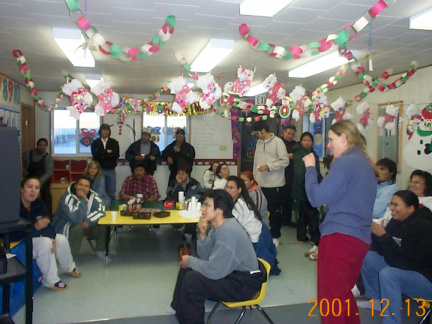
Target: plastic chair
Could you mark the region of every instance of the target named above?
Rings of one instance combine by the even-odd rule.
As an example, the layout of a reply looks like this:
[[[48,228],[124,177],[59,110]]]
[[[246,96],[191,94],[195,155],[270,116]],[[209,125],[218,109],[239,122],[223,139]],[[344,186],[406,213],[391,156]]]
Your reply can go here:
[[[261,288],[259,292],[251,299],[246,301],[234,302],[228,302],[218,301],[210,313],[207,320],[207,324],[210,324],[210,319],[213,314],[222,302],[226,307],[231,308],[238,307],[242,307],[242,310],[240,314],[235,323],[236,324],[240,323],[246,311],[246,307],[249,306],[252,313],[253,311],[252,307],[255,306],[263,315],[269,323],[273,324],[273,322],[264,310],[259,304],[265,297],[267,283],[270,272],[271,267],[269,263],[259,257],[258,259],[264,266],[266,270],[267,274],[267,280],[263,283]]]

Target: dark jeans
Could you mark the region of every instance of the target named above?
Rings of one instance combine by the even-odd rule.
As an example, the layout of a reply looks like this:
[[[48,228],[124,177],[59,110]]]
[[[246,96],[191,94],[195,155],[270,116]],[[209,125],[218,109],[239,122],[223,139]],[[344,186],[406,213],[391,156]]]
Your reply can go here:
[[[203,324],[205,316],[205,300],[222,301],[241,301],[251,299],[259,290],[262,284],[265,280],[265,274],[257,274],[251,275],[246,272],[240,272],[236,271],[219,280],[212,280],[189,268],[186,269],[180,268],[178,275],[175,289],[171,306],[176,312],[176,317],[180,324]]]
[[[309,225],[310,240],[315,244],[318,245],[320,240],[319,223],[319,212],[317,208],[312,207],[309,201],[299,201],[299,215],[297,227],[297,241],[307,241],[308,239],[306,234],[306,230]]]
[[[262,190],[266,198],[269,215],[269,223],[271,235],[274,238],[278,238],[281,236],[281,232],[280,232],[282,224],[281,204],[283,199],[282,194],[282,187],[266,188],[262,187]]]
[[[292,217],[292,209],[293,205],[292,194],[292,181],[286,181],[286,183],[281,189],[282,201],[281,205],[282,211],[281,209],[282,219],[284,224],[288,224],[291,223]]]

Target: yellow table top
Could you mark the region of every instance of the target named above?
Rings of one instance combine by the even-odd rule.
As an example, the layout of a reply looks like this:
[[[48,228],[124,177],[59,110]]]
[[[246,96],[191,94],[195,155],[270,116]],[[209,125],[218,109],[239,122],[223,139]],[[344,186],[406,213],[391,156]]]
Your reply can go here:
[[[106,211],[106,216],[100,218],[98,224],[99,225],[148,225],[171,224],[198,223],[198,219],[194,220],[184,218],[179,215],[179,210],[165,210],[170,212],[170,216],[162,218],[155,217],[153,216],[149,219],[135,219],[131,216],[121,216],[119,210],[115,219],[112,219],[111,211]]]

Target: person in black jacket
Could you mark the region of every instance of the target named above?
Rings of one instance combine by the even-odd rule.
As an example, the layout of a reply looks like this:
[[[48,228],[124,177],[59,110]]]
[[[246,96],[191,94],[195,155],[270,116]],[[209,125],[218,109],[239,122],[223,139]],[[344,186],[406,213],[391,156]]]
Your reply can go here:
[[[127,150],[125,154],[125,159],[129,161],[130,168],[132,173],[136,164],[139,162],[143,162],[146,164],[146,168],[147,174],[153,175],[156,170],[156,165],[159,161],[161,156],[159,147],[155,143],[151,141],[151,128],[143,128],[141,138],[130,145]]]
[[[185,131],[179,127],[175,132],[175,136],[176,140],[166,147],[162,153],[162,157],[166,160],[169,166],[170,174],[168,183],[168,187],[173,187],[175,184],[177,172],[180,165],[184,165],[188,167],[189,173],[190,174],[192,173],[193,163],[195,156],[195,150],[193,146],[185,141]]]
[[[100,163],[105,181],[106,191],[111,200],[111,201],[116,200],[115,193],[116,195],[116,174],[115,169],[117,165],[117,160],[119,157],[119,146],[118,141],[110,137],[111,133],[110,126],[107,124],[103,124],[100,126],[99,133],[100,137],[91,143],[91,152],[94,160]]]
[[[61,268],[71,276],[77,278],[81,277],[81,273],[77,271],[76,266],[73,260],[68,240],[64,235],[57,234],[50,220],[50,215],[42,199],[38,197],[41,188],[40,181],[35,177],[29,177],[24,179],[21,184],[20,217],[32,223],[32,231],[33,257],[36,261],[38,267],[41,271],[43,277],[42,281],[44,286],[50,289],[59,291],[68,289],[68,285],[61,281],[57,272],[57,261]]]
[[[365,295],[369,301],[359,301],[358,306],[378,309],[382,308],[383,323],[401,323],[401,308],[402,294],[412,297],[426,299],[432,299],[432,212],[420,204],[417,196],[409,190],[402,190],[395,193],[390,204],[392,215],[392,220],[402,223],[399,231],[391,231],[381,223],[372,222],[371,227],[372,233],[377,236],[381,250],[380,252],[369,251],[364,260],[361,272],[365,289]]]

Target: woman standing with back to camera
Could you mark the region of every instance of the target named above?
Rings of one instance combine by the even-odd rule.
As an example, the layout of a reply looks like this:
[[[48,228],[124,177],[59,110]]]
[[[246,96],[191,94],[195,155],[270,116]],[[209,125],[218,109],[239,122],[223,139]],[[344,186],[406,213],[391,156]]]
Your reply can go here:
[[[360,272],[363,260],[368,251],[371,240],[370,229],[372,218],[372,213],[377,187],[377,181],[372,166],[365,153],[365,143],[355,125],[346,119],[331,126],[328,136],[328,148],[334,157],[330,171],[322,182],[318,184],[314,154],[309,154],[303,158],[306,168],[306,178],[305,183],[307,196],[312,206],[326,205],[326,216],[320,227],[321,236],[317,275],[318,295],[318,303],[321,307],[321,314],[329,314],[321,317],[321,323],[360,323],[357,306],[351,291]]]

